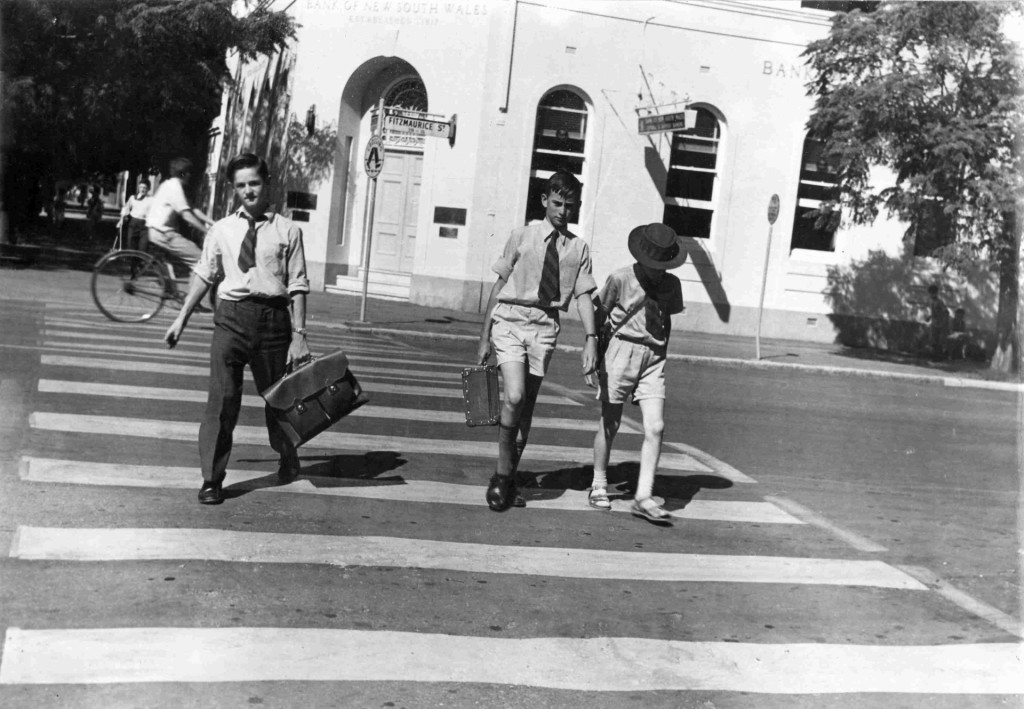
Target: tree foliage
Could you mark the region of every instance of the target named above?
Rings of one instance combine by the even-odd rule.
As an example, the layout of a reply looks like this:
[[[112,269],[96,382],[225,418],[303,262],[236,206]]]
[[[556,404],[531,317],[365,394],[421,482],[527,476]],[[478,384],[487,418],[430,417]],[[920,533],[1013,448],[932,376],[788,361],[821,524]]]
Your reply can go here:
[[[854,223],[870,223],[882,210],[908,224],[908,240],[944,232],[935,253],[948,267],[985,259],[999,272],[1005,288],[1015,288],[1018,201],[1022,185],[1021,156],[1018,147],[1022,112],[1022,75],[1017,47],[1003,34],[1008,13],[1018,12],[1015,2],[884,2],[873,12],[836,13],[828,36],[809,45],[805,53],[813,76],[807,87],[816,100],[808,132],[824,141],[824,155],[839,179],[835,201]],[[889,167],[896,181],[880,188],[872,184],[872,167]]]
[[[261,2],[239,14],[232,13],[233,0],[5,0],[1,4],[3,96],[6,172],[29,168],[54,179],[159,166],[175,155],[201,156],[210,122],[218,113],[223,89],[230,80],[227,56],[232,50],[245,59],[276,51],[294,37],[293,20],[282,12],[269,12]]]

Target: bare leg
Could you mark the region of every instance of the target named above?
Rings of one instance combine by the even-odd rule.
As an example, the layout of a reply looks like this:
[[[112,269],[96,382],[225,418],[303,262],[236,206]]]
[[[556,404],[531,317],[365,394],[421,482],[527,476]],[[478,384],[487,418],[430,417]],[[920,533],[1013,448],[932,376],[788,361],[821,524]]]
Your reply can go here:
[[[516,442],[516,453],[514,461],[514,469],[518,467],[519,461],[526,446],[532,426],[532,419],[536,402],[543,379],[544,378],[527,372],[521,412],[519,417],[518,430]]]
[[[641,450],[641,456],[640,469],[635,499],[639,501],[651,497],[654,479],[660,456],[664,426],[663,416],[664,406],[664,400],[659,398],[641,399],[639,403],[642,412],[644,431],[644,438]]]
[[[613,441],[620,425],[623,405],[606,402],[602,402],[601,416],[594,441],[594,472],[593,487],[607,487],[607,470]]]

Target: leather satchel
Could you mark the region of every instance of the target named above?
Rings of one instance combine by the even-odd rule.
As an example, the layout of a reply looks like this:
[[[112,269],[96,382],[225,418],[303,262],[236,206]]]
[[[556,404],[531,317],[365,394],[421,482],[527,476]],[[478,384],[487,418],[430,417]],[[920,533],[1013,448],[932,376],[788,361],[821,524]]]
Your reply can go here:
[[[493,366],[476,366],[462,369],[463,388],[467,427],[496,425],[499,421],[501,404],[499,393],[497,368]]]
[[[348,360],[343,351],[339,350],[298,364],[280,379],[261,393],[288,440],[297,447],[308,441],[356,409],[369,401],[369,397],[364,393],[348,366]]]

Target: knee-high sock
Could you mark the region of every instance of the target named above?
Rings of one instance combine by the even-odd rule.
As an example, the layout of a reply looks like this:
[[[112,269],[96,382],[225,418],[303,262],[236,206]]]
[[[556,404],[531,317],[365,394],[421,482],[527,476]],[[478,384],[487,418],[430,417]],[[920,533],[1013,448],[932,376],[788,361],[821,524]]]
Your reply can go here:
[[[518,458],[516,452],[516,441],[517,427],[509,427],[499,423],[498,432],[498,457],[496,473],[500,476],[510,476],[514,471]]]
[[[522,455],[527,443],[526,437],[519,437],[515,443],[515,456],[513,462],[513,473],[517,470]]]

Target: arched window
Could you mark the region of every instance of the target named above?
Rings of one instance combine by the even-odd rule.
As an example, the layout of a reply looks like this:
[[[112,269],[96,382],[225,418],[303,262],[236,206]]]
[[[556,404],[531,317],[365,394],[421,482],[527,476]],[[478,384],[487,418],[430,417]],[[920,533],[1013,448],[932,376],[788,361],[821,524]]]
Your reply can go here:
[[[385,105],[389,108],[398,108],[415,111],[428,112],[427,94],[424,83],[417,77],[411,77],[402,80],[393,85],[388,91],[385,97]]]
[[[820,212],[823,202],[834,197],[837,178],[834,172],[822,159],[823,142],[808,136],[804,142],[791,243],[791,249],[803,249],[823,251],[835,251],[834,236],[840,218],[837,213],[827,215]]]
[[[696,108],[696,124],[691,128],[673,133],[665,192],[665,203],[663,222],[671,227],[680,235],[704,238],[710,237],[716,195],[717,163],[721,134],[719,122],[712,112],[703,108]]]
[[[525,221],[542,220],[545,214],[541,199],[548,178],[558,169],[563,169],[581,178],[583,171],[588,109],[583,99],[573,91],[559,88],[546,94],[540,102],[537,111]],[[578,214],[574,213],[569,218],[570,223],[577,224]]]

